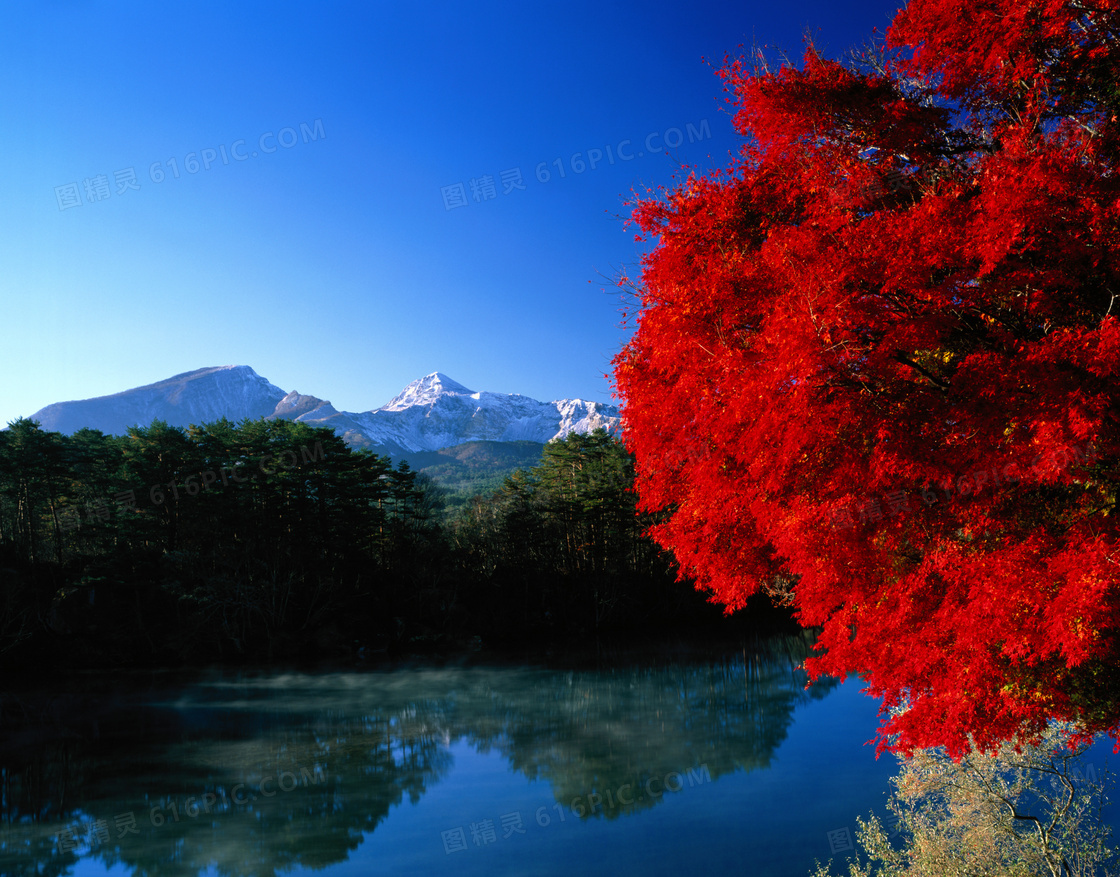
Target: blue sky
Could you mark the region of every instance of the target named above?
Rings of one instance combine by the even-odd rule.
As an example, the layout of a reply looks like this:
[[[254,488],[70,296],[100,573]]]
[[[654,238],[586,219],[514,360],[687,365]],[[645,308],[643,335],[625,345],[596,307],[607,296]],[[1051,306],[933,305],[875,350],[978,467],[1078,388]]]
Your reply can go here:
[[[322,3],[134,4],[54,1],[0,6],[0,164],[0,303],[2,314],[0,424],[31,414],[49,403],[108,394],[207,366],[245,363],[283,389],[318,395],[351,412],[380,406],[416,377],[438,370],[477,390],[611,401],[610,360],[626,340],[615,281],[623,269],[635,274],[642,251],[620,219],[632,192],[673,183],[682,165],[721,166],[738,146],[712,63],[754,41],[800,52],[807,29],[825,54],[837,57],[888,25],[897,2],[513,4]]]

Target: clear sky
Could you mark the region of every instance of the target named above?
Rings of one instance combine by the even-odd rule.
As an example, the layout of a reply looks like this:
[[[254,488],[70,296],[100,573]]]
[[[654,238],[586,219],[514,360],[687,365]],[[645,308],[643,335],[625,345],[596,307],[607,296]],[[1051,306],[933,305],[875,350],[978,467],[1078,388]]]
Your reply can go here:
[[[361,411],[383,405],[410,381],[437,370],[476,390],[611,401],[610,361],[626,339],[615,280],[624,268],[634,274],[642,251],[620,219],[632,192],[672,183],[681,165],[722,166],[738,145],[712,63],[752,42],[784,47],[799,56],[806,30],[825,54],[837,57],[887,27],[898,2],[833,2],[411,3],[157,3],[5,2],[0,3],[0,309],[0,425],[54,402],[105,395],[206,366],[245,363],[280,387],[329,399],[340,410]]]

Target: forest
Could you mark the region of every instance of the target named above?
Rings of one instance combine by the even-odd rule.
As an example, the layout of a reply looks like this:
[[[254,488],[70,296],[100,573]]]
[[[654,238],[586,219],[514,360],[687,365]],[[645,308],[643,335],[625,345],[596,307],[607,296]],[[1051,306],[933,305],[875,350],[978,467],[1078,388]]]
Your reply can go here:
[[[287,421],[223,421],[182,429],[158,421],[118,437],[84,429],[70,436],[42,430],[34,421],[18,420],[0,435],[0,663],[11,667],[100,666],[355,658],[403,651],[585,641],[612,635],[643,639],[695,632],[732,633],[722,611],[679,577],[670,556],[644,536],[653,519],[635,512],[633,461],[620,442],[605,433],[574,435],[546,446],[538,466],[509,475],[499,489],[445,514],[442,489],[404,463],[348,446],[332,431]],[[789,615],[761,600],[755,616],[788,626]]]

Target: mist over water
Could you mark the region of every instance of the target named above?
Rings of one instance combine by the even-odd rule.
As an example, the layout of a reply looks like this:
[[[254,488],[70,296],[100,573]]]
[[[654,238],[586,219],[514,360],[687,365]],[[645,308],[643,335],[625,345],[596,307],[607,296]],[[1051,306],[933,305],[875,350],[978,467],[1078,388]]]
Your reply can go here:
[[[764,639],[747,648],[700,658],[624,658],[589,666],[583,663],[417,664],[348,671],[76,674],[49,690],[10,691],[2,696],[0,871],[7,873],[247,874],[346,873],[356,863],[368,874],[418,868],[427,873],[523,873],[530,859],[536,873],[570,873],[574,862],[619,858],[619,868],[645,860],[647,871],[706,862],[707,873],[741,873],[749,862],[770,862],[762,873],[805,873],[814,857],[829,858],[828,832],[880,802],[891,764],[875,761],[864,741],[873,733],[874,704],[850,686],[826,682],[808,690],[800,664],[810,648],[807,636]],[[820,791],[818,801],[806,801],[806,782]],[[833,776],[820,773],[831,757]]]

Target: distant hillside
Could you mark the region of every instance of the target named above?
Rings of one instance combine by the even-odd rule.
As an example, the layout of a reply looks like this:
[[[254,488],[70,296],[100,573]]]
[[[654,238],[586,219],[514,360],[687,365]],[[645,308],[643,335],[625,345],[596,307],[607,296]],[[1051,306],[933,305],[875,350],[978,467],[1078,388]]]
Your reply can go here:
[[[447,492],[446,500],[448,511],[452,512],[466,503],[472,496],[489,494],[500,487],[506,477],[518,469],[529,469],[539,464],[545,444],[531,441],[500,442],[496,441],[473,441],[437,451],[409,452],[405,457],[412,468],[429,476]]]

